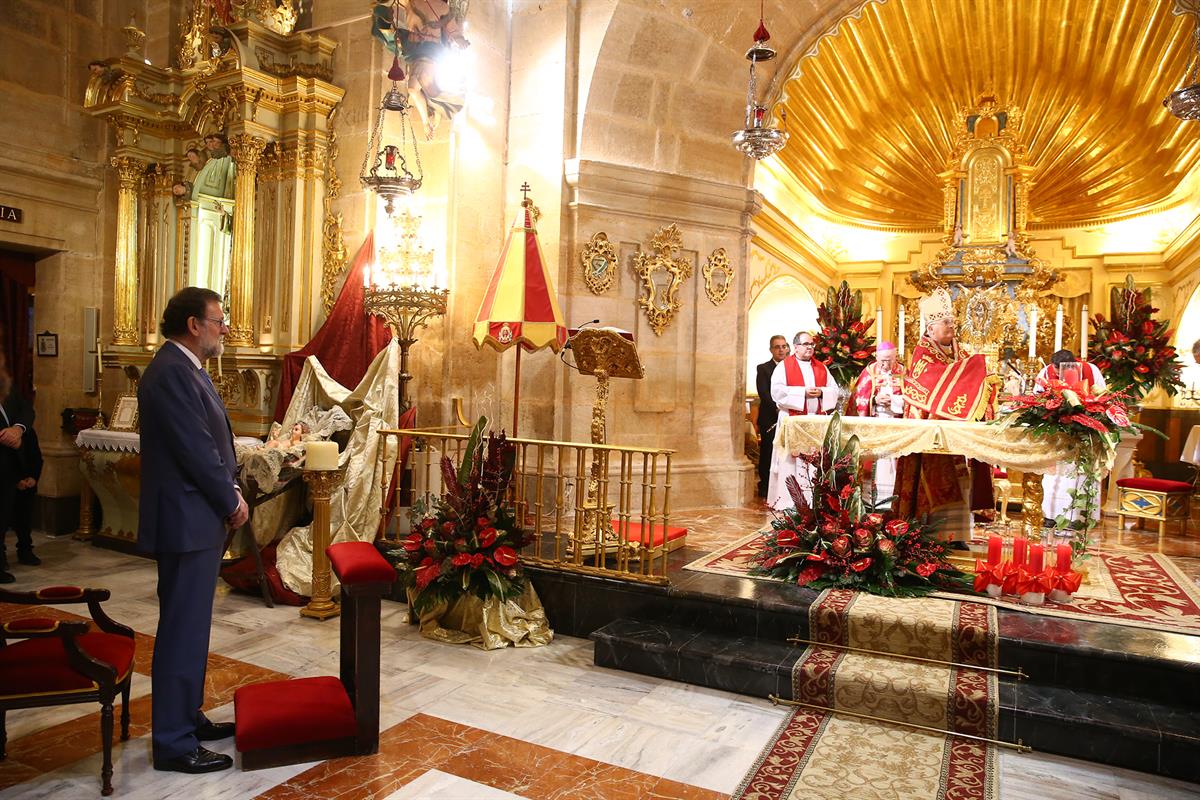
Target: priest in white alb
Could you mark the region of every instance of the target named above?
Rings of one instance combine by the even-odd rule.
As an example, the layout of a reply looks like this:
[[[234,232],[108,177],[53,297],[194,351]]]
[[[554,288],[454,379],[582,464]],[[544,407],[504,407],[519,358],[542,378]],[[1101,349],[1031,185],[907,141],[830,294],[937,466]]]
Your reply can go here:
[[[805,330],[795,335],[793,342],[793,354],[779,363],[772,376],[771,395],[779,409],[781,430],[785,417],[808,414],[828,414],[837,409],[838,385],[824,364],[813,357],[815,346],[813,335]],[[767,502],[773,509],[783,509],[795,506],[786,486],[786,477],[794,475],[805,493],[811,497],[812,483],[810,466],[788,453],[785,447],[775,446],[768,491]]]
[[[876,347],[876,361],[866,366],[857,380],[855,391],[855,409],[858,415],[882,418],[898,418],[904,415],[903,379],[904,367],[898,362],[896,346],[886,340]],[[878,457],[869,465],[876,501],[886,506],[885,501],[892,497],[895,484],[896,457]]]
[[[1103,393],[1106,389],[1106,382],[1099,368],[1087,361],[1078,361],[1074,353],[1066,349],[1055,352],[1051,357],[1051,362],[1039,372],[1035,382],[1034,392],[1042,391],[1048,381],[1062,381],[1071,388],[1080,389],[1092,395]],[[1053,527],[1058,517],[1063,516],[1070,522],[1076,521],[1077,511],[1071,508],[1071,492],[1082,488],[1082,478],[1070,463],[1062,462],[1051,471],[1044,474],[1042,479],[1044,527]],[[1069,536],[1070,529],[1064,529],[1061,533]],[[1093,490],[1099,493],[1099,487],[1094,485]]]

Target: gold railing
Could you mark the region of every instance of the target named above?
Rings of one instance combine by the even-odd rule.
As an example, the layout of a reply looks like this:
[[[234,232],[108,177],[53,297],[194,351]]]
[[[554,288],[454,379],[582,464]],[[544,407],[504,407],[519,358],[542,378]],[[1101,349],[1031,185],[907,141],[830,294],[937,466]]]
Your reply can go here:
[[[520,554],[524,563],[546,568],[646,583],[667,584],[667,559],[671,545],[666,536],[670,512],[671,466],[674,451],[530,439],[509,439],[516,448],[516,463],[507,501],[514,514],[534,536]],[[396,494],[404,507],[422,500],[427,508],[442,491],[440,459],[448,456],[457,469],[469,434],[461,429],[427,428],[380,431],[379,457],[385,464],[378,492],[385,521],[381,536],[392,542],[402,537],[404,528],[398,514],[392,514]],[[411,471],[411,485],[399,491],[395,464],[402,447],[408,447],[407,461]]]

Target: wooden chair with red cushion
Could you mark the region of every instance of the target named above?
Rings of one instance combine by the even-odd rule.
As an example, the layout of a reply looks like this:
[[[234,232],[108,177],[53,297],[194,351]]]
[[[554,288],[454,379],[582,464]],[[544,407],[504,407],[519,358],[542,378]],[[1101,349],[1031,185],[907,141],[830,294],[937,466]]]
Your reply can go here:
[[[0,626],[0,759],[7,757],[5,719],[8,710],[92,702],[101,703],[101,733],[103,748],[102,795],[112,795],[112,772],[113,705],[117,692],[122,694],[121,740],[128,740],[130,689],[135,647],[133,630],[112,620],[100,606],[111,596],[108,590],[60,586],[46,588],[33,592],[16,592],[0,589],[0,602],[22,605],[44,605],[87,604],[94,626],[85,621],[62,621],[46,617],[32,617],[14,620]]]

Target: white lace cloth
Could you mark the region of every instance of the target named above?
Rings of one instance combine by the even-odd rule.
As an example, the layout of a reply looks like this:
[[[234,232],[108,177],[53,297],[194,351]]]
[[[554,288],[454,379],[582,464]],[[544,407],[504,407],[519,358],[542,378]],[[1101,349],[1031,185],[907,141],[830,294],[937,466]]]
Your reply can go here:
[[[105,429],[97,429],[89,428],[78,432],[76,440],[76,446],[83,449],[116,451],[140,453],[140,434],[136,432],[113,431]],[[261,441],[253,437],[240,437],[235,437],[235,448],[254,448],[262,445]]]

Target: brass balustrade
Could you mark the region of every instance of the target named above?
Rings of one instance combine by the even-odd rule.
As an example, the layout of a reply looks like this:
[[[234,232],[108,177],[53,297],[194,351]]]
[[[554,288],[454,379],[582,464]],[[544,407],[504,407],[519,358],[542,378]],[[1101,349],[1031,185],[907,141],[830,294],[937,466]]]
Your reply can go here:
[[[516,446],[516,463],[506,502],[514,515],[534,536],[520,554],[524,564],[550,569],[653,584],[667,584],[667,532],[670,510],[672,450],[518,438],[508,440]],[[380,431],[379,457],[384,463],[379,493],[386,519],[389,488],[396,479],[395,462],[403,440],[410,440],[411,485],[404,494],[405,506],[422,500],[428,508],[441,490],[441,457],[448,456],[457,469],[469,434],[458,429],[425,428]],[[394,519],[381,533],[385,541],[398,542],[405,533]],[[655,545],[651,531],[662,531],[661,541]]]

